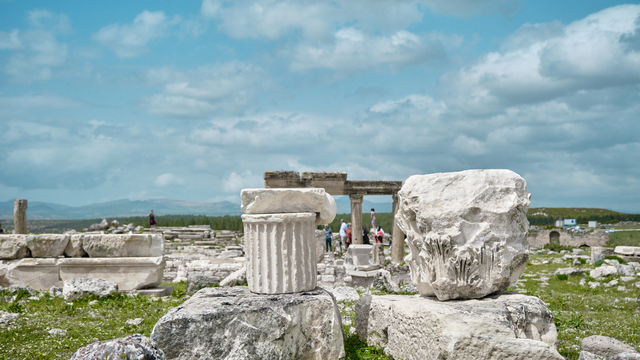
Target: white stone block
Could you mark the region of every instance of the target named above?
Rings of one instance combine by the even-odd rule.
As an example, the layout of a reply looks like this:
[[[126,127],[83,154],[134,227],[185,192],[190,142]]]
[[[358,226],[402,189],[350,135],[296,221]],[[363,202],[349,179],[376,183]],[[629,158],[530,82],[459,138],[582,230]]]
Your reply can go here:
[[[28,249],[26,244],[26,240],[29,235],[4,234],[0,234],[0,260],[5,259],[17,259],[25,257],[28,253]]]
[[[602,277],[604,277],[610,275],[617,275],[618,273],[617,269],[615,266],[603,265],[599,267],[590,271],[590,276],[596,279]]]
[[[127,257],[123,258],[72,258],[58,259],[60,277],[62,281],[75,278],[85,278],[102,279],[116,283],[121,291],[128,291],[156,286],[160,284],[162,280],[165,262],[163,257]]]
[[[640,247],[628,246],[616,246],[613,253],[616,255],[633,256],[640,256]]]
[[[49,290],[52,286],[59,287],[63,285],[59,275],[57,259],[49,258],[25,258],[14,262],[8,267],[7,276],[16,284],[20,284],[31,287],[36,290]]]
[[[512,293],[470,300],[444,301],[417,296],[388,295],[382,296],[364,295],[355,306],[356,318],[356,329],[360,338],[369,344],[381,347],[395,359],[416,360],[464,359],[519,360],[560,360],[564,358],[556,352],[557,334],[551,312],[539,298]]]
[[[247,214],[264,214],[287,213],[312,213],[316,214],[315,224],[318,225],[330,223],[335,217],[337,209],[335,201],[333,197],[320,188],[290,189],[284,189],[276,188],[266,189],[263,188],[259,189],[243,189],[241,192],[242,205],[241,210]]]
[[[67,245],[64,251],[64,255],[68,257],[82,257],[88,255],[82,247],[83,242],[84,234],[72,234]]]
[[[313,290],[317,283],[317,268],[315,252],[316,248],[315,239],[315,213],[293,213],[291,214],[264,214],[260,215],[248,214],[241,215],[244,224],[247,276],[247,282],[250,290],[256,293],[265,294],[276,294],[300,292]]]
[[[362,244],[354,244],[349,247],[349,251],[351,252],[353,259],[353,263],[356,268],[360,267],[364,267],[370,265],[369,256],[373,247],[372,245]]]
[[[161,234],[119,234],[115,235],[107,234],[99,234],[95,235],[85,235],[83,239],[83,248],[91,258],[112,257],[151,257],[162,256],[164,253],[164,240]]]
[[[526,217],[530,195],[526,190],[526,181],[511,170],[469,170],[460,172],[413,176],[407,179],[399,193],[399,208],[396,220],[400,228],[407,236],[410,253],[406,260],[410,267],[412,280],[422,295],[436,296],[441,300],[464,298],[480,298],[492,293],[503,291],[511,284],[515,282],[523,271],[528,258],[528,244],[526,238],[529,224]]]
[[[40,235],[32,235],[27,237],[26,243],[31,252],[31,257],[36,258],[56,258],[63,255],[64,252],[70,239],[70,235],[58,234],[42,234]]]

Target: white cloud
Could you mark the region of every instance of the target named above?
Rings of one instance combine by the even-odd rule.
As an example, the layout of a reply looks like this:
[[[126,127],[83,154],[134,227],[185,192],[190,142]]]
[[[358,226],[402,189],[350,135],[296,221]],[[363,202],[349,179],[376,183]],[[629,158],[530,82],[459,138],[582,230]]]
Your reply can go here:
[[[441,80],[441,88],[450,94],[448,103],[454,103],[460,108],[476,114],[491,113],[513,105],[546,101],[578,91],[636,84],[640,83],[640,52],[630,51],[622,39],[637,32],[640,24],[636,20],[640,14],[640,5],[620,5],[593,14],[560,29],[557,23],[545,25],[526,25],[511,38],[507,40],[506,51],[486,54],[477,64],[461,70],[458,74],[446,76]]]
[[[147,45],[151,40],[163,37],[167,35],[167,29],[180,19],[178,18],[169,21],[163,11],[150,12],[146,10],[137,15],[131,24],[111,24],[100,29],[97,33],[93,35],[96,40],[112,50],[121,58],[126,58],[135,57],[148,52]]]
[[[184,180],[178,177],[171,173],[166,173],[159,175],[154,181],[154,183],[159,187],[166,187],[172,185],[184,185]]]
[[[237,62],[232,62],[224,64],[204,66],[193,70],[182,71],[165,68],[150,70],[146,75],[148,84],[154,86],[163,85],[162,93],[145,98],[141,102],[142,107],[151,113],[166,117],[189,118],[201,118],[217,112],[228,113],[238,112],[246,108],[254,98],[257,92],[265,83],[262,69],[248,64]]]
[[[372,36],[354,28],[344,28],[335,33],[333,42],[319,46],[304,44],[293,51],[291,68],[296,71],[318,68],[328,68],[338,70],[354,70],[386,65],[394,68],[435,59],[445,56],[444,47],[439,40],[428,35],[418,35],[402,30],[388,36]]]
[[[27,19],[31,27],[36,28],[45,29],[58,32],[65,33],[69,32],[71,29],[69,18],[64,14],[55,14],[48,11],[40,9],[36,9],[28,12],[28,16]]]
[[[57,42],[55,37],[52,33],[41,30],[27,30],[29,31],[11,33],[12,43],[21,45],[14,47],[16,50],[9,58],[7,62],[3,66],[2,70],[18,82],[29,83],[36,81],[42,81],[50,79],[54,74],[54,70],[60,67],[66,63],[68,53],[66,44],[62,44]]]
[[[242,189],[249,188],[259,188],[263,187],[264,181],[262,176],[257,174],[255,175],[249,170],[245,170],[242,174],[238,174],[235,172],[231,172],[227,178],[223,182],[223,188],[225,192],[230,193],[237,193],[239,194]]]
[[[22,47],[22,42],[20,38],[20,33],[18,29],[14,29],[10,32],[0,31],[0,49],[18,49]]]
[[[479,14],[486,14],[499,13],[504,15],[508,15],[512,13],[520,7],[520,0],[424,0],[421,3],[430,8],[435,12],[449,14],[457,16],[469,16]]]
[[[24,109],[39,108],[70,108],[82,106],[82,104],[74,100],[53,95],[22,95],[18,96],[0,96],[0,107],[6,108],[20,108]]]

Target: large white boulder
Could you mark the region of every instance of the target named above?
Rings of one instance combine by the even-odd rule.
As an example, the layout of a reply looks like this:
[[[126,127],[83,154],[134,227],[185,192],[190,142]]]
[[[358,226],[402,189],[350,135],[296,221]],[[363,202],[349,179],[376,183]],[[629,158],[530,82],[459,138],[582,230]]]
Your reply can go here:
[[[118,292],[118,285],[112,282],[103,279],[81,278],[72,278],[74,279],[69,279],[64,282],[63,291],[63,296],[66,301],[72,301],[91,295],[95,295],[98,297],[104,297]]]
[[[340,312],[331,294],[320,288],[304,293],[274,295],[260,295],[251,293],[247,287],[240,286],[228,288],[204,288],[178,307],[172,309],[155,324],[151,337],[164,352],[167,359],[185,360],[198,359],[337,359],[345,356]]]
[[[410,176],[399,192],[399,209],[395,219],[407,237],[410,253],[405,259],[410,266],[412,280],[422,295],[437,296],[439,300],[474,298],[480,298],[492,293],[503,291],[521,275],[528,259],[529,248],[526,238],[529,225],[526,215],[530,202],[530,195],[526,189],[526,180],[510,170],[470,170],[460,172]]]
[[[547,359],[560,360],[564,358],[556,352],[557,333],[551,312],[539,298],[513,293],[479,299],[448,301],[444,302],[431,298],[416,296],[391,295],[379,296],[364,295],[355,306],[356,320],[356,330],[360,339],[371,345],[382,347],[386,353],[397,359],[413,360],[468,359],[499,360],[508,359],[512,360]]]
[[[302,213],[311,212],[317,214],[315,224],[318,225],[330,223],[335,218],[337,207],[334,198],[321,188],[305,188],[301,189],[279,188],[272,188],[266,189],[263,188],[259,189],[242,189],[241,195],[242,204],[241,209],[245,214],[265,214],[288,213]]]
[[[26,257],[28,253],[28,249],[26,243],[27,235],[2,234],[0,237],[0,260],[5,259],[17,259]]]
[[[162,256],[164,253],[164,237],[160,234],[88,234],[83,236],[82,247],[90,257],[94,258],[109,257],[149,257]]]
[[[31,257],[36,258],[56,258],[63,255],[64,251],[68,244],[71,235],[59,234],[41,234],[39,235],[34,235],[26,237],[26,243],[31,252]]]
[[[598,335],[594,335],[583,339],[581,345],[583,350],[608,359],[622,353],[634,353],[636,352],[633,346],[628,345],[614,338]]]
[[[617,275],[618,273],[617,267],[613,266],[605,265],[603,265],[590,271],[590,276],[596,279],[610,275]]]

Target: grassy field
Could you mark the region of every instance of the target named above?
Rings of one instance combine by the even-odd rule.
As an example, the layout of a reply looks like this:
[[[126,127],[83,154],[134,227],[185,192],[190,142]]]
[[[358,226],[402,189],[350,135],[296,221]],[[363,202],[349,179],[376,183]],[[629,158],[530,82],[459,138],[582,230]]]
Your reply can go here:
[[[100,299],[94,304],[89,304],[95,298],[88,298],[67,303],[62,298],[52,298],[47,294],[32,299],[27,293],[21,293],[14,299],[0,292],[0,310],[22,315],[11,327],[0,327],[0,359],[67,359],[79,348],[97,340],[105,340],[140,333],[149,337],[155,322],[171,308],[177,306],[186,300],[184,283],[174,284],[175,288],[171,297],[161,299],[137,296],[131,297],[120,295]],[[619,283],[625,288],[611,287],[598,287],[594,289],[579,284],[581,279],[596,281],[586,276],[570,276],[564,281],[552,275],[557,268],[571,267],[571,260],[563,260],[561,254],[534,253],[523,274],[512,290],[541,298],[553,312],[559,340],[558,351],[569,360],[578,360],[582,338],[598,334],[612,337],[634,346],[640,351],[640,288],[633,286],[640,278],[628,283]],[[381,350],[362,342],[349,331],[354,321],[353,303],[338,303],[344,318],[350,318],[344,323],[347,359],[389,359]],[[68,335],[62,337],[50,335],[48,331],[55,328],[66,330]],[[144,318],[140,325],[127,326],[124,322],[135,318]],[[605,283],[619,277],[611,276],[599,283]],[[593,269],[593,265],[582,265],[585,270]]]
[[[609,234],[609,246],[640,246],[640,231],[618,231]]]

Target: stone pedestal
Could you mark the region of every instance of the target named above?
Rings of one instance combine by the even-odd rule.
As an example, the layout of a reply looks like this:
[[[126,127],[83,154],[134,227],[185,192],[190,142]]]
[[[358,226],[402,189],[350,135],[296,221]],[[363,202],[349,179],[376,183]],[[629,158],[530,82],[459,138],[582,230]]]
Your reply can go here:
[[[346,275],[351,277],[351,286],[356,287],[368,287],[372,285],[374,280],[376,276],[381,270],[346,270]]]
[[[14,212],[13,216],[14,220],[14,234],[28,234],[26,219],[27,201],[26,199],[14,199]]]
[[[397,359],[415,360],[464,359],[501,360],[505,359],[516,360],[540,359],[547,360],[563,360],[556,350],[557,334],[551,312],[540,299],[515,293],[509,293],[476,300],[440,301],[434,298],[428,298],[417,296],[388,295],[382,296],[363,296],[355,306],[356,318],[356,329],[359,337],[370,345],[382,346],[386,353]]]
[[[352,244],[363,244],[363,239],[362,232],[363,234],[362,223],[362,211],[363,195],[359,194],[353,194],[349,196],[351,205],[351,216]]]
[[[365,267],[370,265],[369,256],[373,247],[372,245],[360,244],[356,244],[349,246],[352,256],[354,265],[356,268]]]
[[[313,290],[317,284],[317,276],[315,226],[316,213],[282,213],[280,214],[246,214],[242,215],[244,226],[247,275],[247,283],[250,290],[260,294],[278,294],[300,292]]]
[[[206,288],[201,290],[181,305],[172,309],[155,324],[151,337],[164,352],[167,359],[183,360],[200,359],[337,359],[345,357],[341,317],[333,296],[323,289],[319,288],[307,292],[274,296],[254,294],[246,287],[239,286],[230,288]]]

